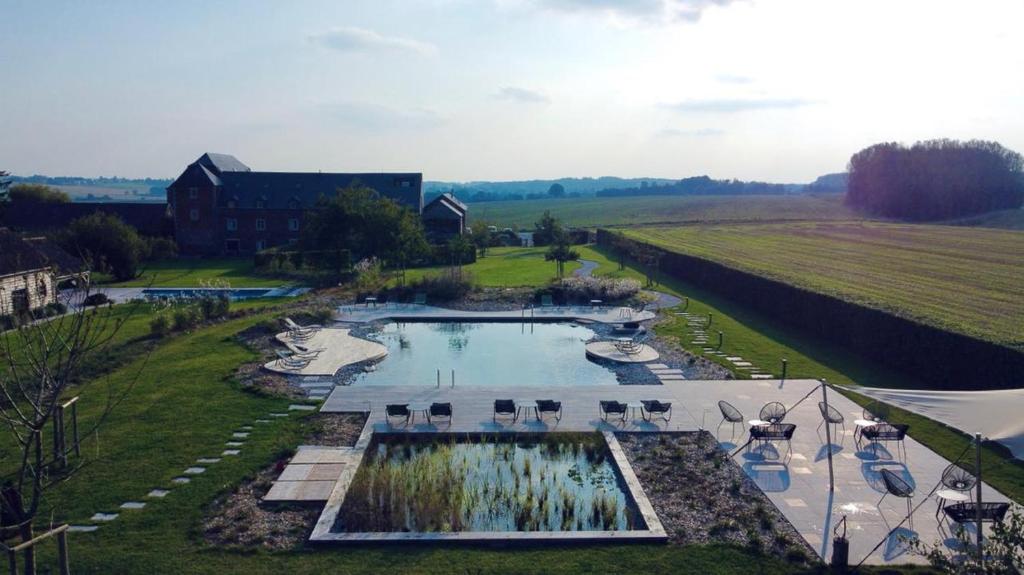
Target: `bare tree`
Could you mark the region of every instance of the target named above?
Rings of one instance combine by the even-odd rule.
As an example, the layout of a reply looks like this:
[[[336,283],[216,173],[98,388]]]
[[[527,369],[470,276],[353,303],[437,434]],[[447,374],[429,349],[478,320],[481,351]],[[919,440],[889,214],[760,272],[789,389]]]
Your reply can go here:
[[[103,358],[118,342],[117,335],[131,315],[131,308],[116,309],[112,306],[88,307],[84,305],[90,292],[87,284],[65,296],[71,312],[49,320],[23,319],[20,326],[0,334],[0,426],[7,436],[0,439],[0,530],[27,542],[34,538],[39,518],[54,509],[43,509],[46,492],[57,484],[67,481],[88,463],[78,448],[78,437],[90,438],[137,381],[138,373],[117,385],[108,377],[89,377],[89,364]],[[70,446],[65,440],[63,409],[68,401],[79,396],[90,404],[102,407],[79,432]],[[36,568],[35,551],[30,545],[24,552],[24,574],[33,575]],[[79,457],[68,457],[77,452]]]

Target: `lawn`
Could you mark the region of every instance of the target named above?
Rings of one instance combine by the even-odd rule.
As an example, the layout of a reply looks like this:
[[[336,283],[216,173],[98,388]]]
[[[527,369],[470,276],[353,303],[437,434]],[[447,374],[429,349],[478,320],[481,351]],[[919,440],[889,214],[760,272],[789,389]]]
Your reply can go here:
[[[628,236],[670,249],[710,260],[925,323],[1024,350],[1024,248],[1024,232],[964,227],[896,224],[873,222],[817,222],[807,223],[655,227],[626,230]]]
[[[248,287],[278,287],[293,283],[289,280],[258,274],[254,271],[252,258],[220,259],[191,259],[182,258],[146,263],[141,267],[139,277],[129,281],[107,284],[111,287],[199,287],[208,282],[225,282],[231,287],[239,288]]]
[[[546,284],[556,278],[556,266],[554,262],[545,261],[544,255],[548,248],[490,248],[485,257],[479,257],[475,263],[463,267],[463,271],[472,274],[475,282],[482,287],[505,287],[538,286]],[[425,275],[442,273],[448,268],[444,266],[409,269],[406,273],[406,281],[413,281]],[[565,273],[567,277],[580,265],[576,262],[566,262]]]
[[[532,229],[547,209],[566,225],[576,227],[597,227],[684,223],[737,221],[856,220],[864,218],[843,205],[841,194],[823,194],[819,195],[715,196],[641,196],[633,197],[549,199],[471,203],[470,218],[489,222],[500,227],[507,227]]]

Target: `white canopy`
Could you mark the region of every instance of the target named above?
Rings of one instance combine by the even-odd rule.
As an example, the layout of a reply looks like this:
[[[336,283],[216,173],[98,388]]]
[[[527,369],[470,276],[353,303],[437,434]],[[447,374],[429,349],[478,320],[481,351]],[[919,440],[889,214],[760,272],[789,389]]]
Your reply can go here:
[[[1024,460],[1024,389],[977,391],[901,390],[858,387],[857,392],[940,422],[970,434],[980,432],[984,438],[996,441],[1008,448],[1015,458]]]

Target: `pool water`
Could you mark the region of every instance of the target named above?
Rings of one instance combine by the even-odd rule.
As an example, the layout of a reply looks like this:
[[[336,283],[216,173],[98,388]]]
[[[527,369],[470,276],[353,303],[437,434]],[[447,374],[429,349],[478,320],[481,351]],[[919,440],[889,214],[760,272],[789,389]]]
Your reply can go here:
[[[579,531],[597,531],[643,529],[643,523],[623,486],[618,470],[600,433],[506,436],[433,434],[428,438],[403,434],[376,436],[350,486],[332,531],[339,532]]]
[[[358,376],[354,383],[358,385],[437,385],[437,369],[441,372],[441,386],[451,385],[451,370],[455,370],[455,386],[516,386],[614,385],[618,383],[614,372],[587,359],[584,344],[596,334],[590,329],[574,323],[537,323],[533,324],[444,322],[440,323],[389,323],[378,333],[370,336],[387,346],[388,355],[373,371]]]
[[[210,296],[218,297],[226,294],[232,300],[242,300],[262,297],[274,290],[267,288],[209,289],[199,288],[148,288],[141,291],[145,297],[159,299],[189,299]]]

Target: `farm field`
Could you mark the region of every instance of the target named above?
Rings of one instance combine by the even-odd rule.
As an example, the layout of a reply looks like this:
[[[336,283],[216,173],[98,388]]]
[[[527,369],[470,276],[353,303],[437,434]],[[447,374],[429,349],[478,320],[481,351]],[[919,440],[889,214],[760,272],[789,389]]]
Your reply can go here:
[[[837,194],[791,196],[771,195],[732,196],[651,196],[530,200],[474,203],[470,205],[470,218],[489,222],[500,227],[532,228],[547,209],[565,224],[574,227],[625,226],[682,223],[741,221],[818,220],[858,220],[864,218],[843,205],[842,196]]]
[[[805,223],[651,227],[626,230],[626,235],[681,253],[697,256],[933,325],[1021,349],[1024,340],[1024,248],[1024,232],[947,226],[890,224],[878,222],[809,222]]]

